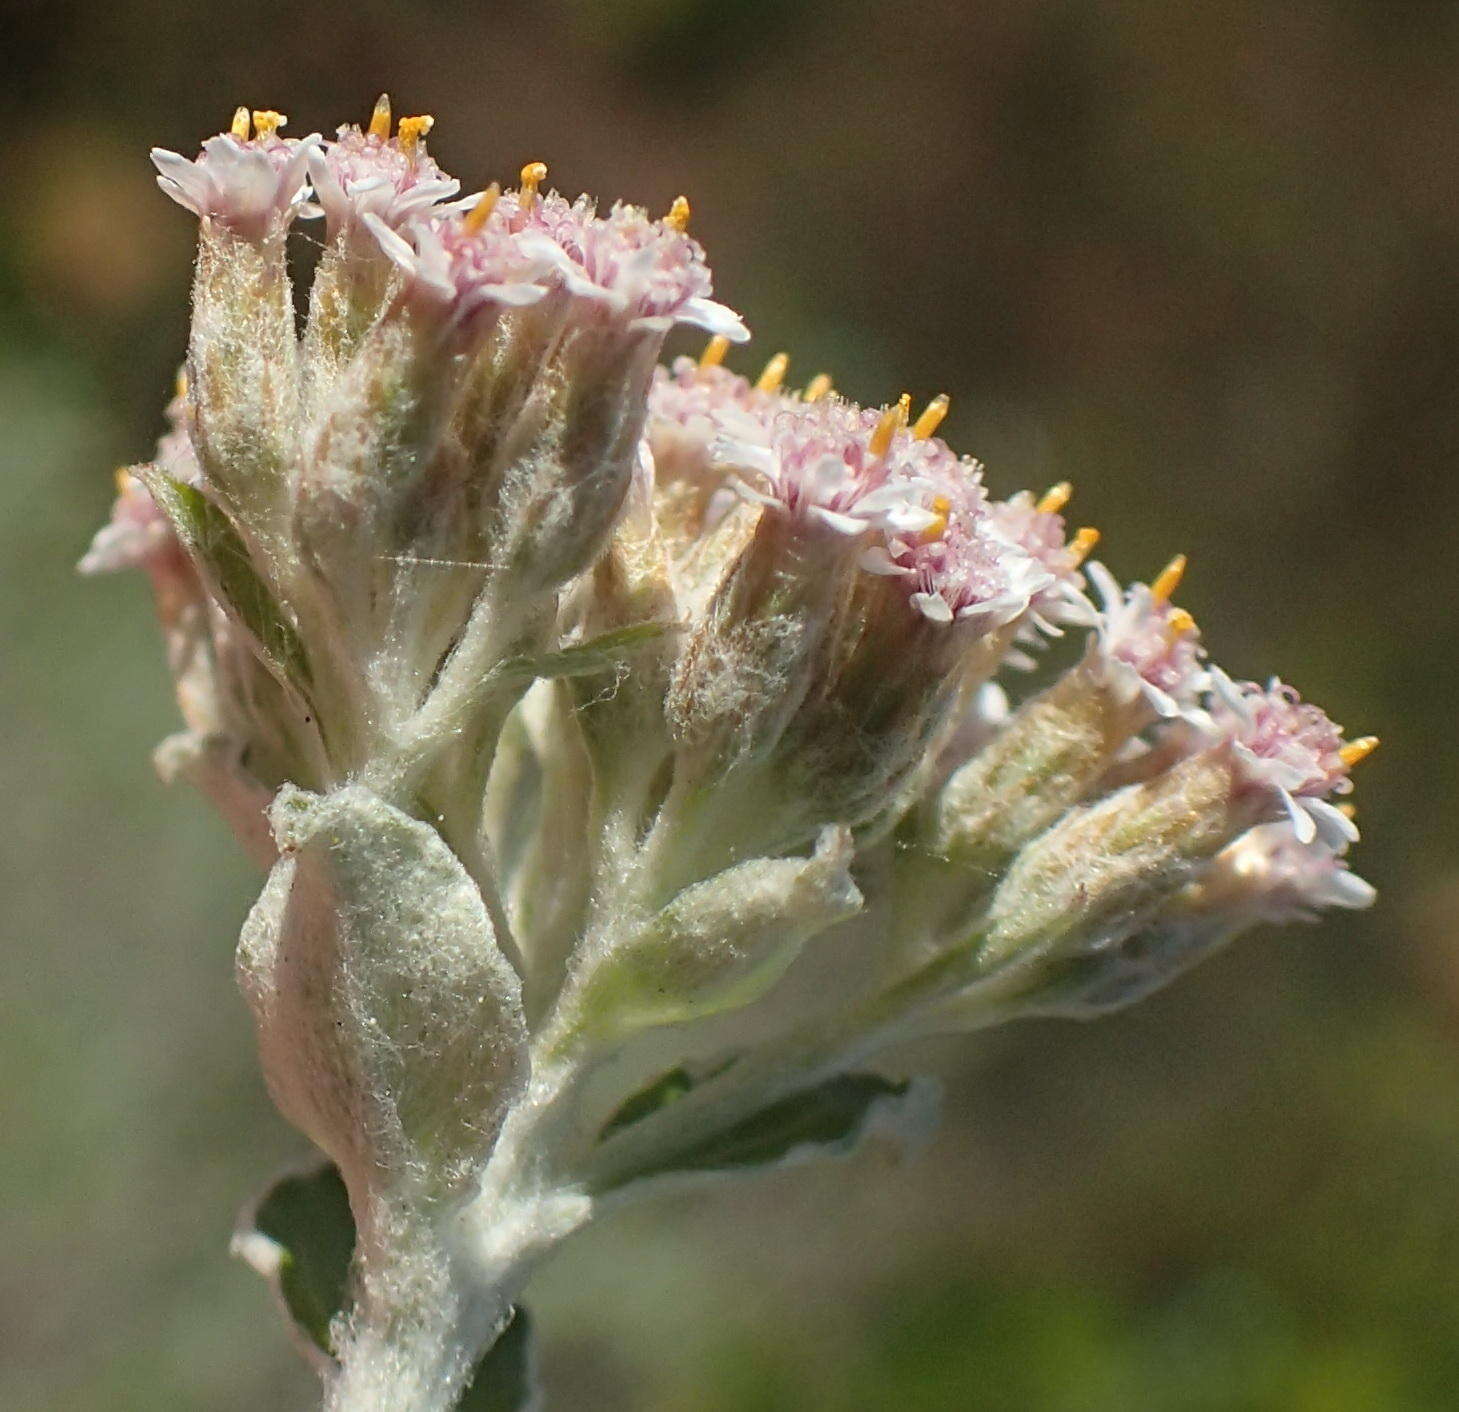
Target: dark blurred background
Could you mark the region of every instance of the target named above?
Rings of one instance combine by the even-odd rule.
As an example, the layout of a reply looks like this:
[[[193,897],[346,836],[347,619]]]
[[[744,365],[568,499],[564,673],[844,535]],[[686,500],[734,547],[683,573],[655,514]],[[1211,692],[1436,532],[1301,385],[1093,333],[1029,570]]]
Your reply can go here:
[[[0,1191],[0,1405],[7,1409],[304,1409],[314,1392],[255,1276],[225,1255],[234,1211],[302,1146],[262,1095],[230,953],[256,882],[200,799],[158,786],[147,753],[175,719],[142,580],[77,581],[71,566],[108,509],[112,467],[148,454],[184,338],[193,223],[152,185],[147,146],[192,150],[242,103],[288,111],[294,136],[365,117],[383,87],[401,112],[434,112],[433,152],[472,187],[544,158],[557,185],[662,206],[687,191],[725,299],[758,331],[750,365],[785,347],[800,381],[824,367],[860,399],[951,392],[950,441],[983,457],[998,490],[1070,479],[1115,571],[1146,578],[1176,549],[1193,560],[1184,594],[1218,659],[1239,677],[1280,673],[1385,748],[1361,773],[1358,867],[1383,893],[1373,913],[1247,939],[1147,1005],[1095,1025],[1031,1024],[924,1056],[947,1076],[947,1120],[926,1151],[905,1165],[883,1152],[639,1210],[571,1242],[536,1282],[550,1409],[753,1410],[1452,1409],[1459,1384],[1459,874],[1453,717],[1459,510],[1459,5],[1433,0],[810,3],[806,0],[549,0],[543,3],[5,0],[0,12],[0,694],[5,963]]]

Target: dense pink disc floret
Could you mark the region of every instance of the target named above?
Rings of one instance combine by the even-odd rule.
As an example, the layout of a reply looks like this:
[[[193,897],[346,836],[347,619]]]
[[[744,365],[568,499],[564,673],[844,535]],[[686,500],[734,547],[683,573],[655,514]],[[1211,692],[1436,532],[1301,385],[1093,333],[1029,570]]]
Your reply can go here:
[[[733,506],[737,498],[711,464],[717,441],[738,426],[764,416],[767,410],[786,401],[778,392],[759,391],[748,380],[719,365],[700,366],[691,358],[679,357],[670,368],[656,367],[650,389],[645,427],[645,445],[656,477],[687,479],[707,486],[718,481],[705,508],[701,528],[708,528]]]
[[[1173,717],[1194,710],[1210,680],[1203,664],[1198,632],[1188,615],[1141,583],[1123,589],[1103,565],[1094,561],[1086,570],[1101,599],[1101,610],[1096,627],[1097,649],[1106,663],[1125,672],[1132,693],[1141,694],[1161,717]]]
[[[521,236],[523,246],[551,261],[566,288],[576,296],[595,301],[634,326],[662,332],[677,324],[696,326],[738,342],[748,338],[748,331],[735,312],[711,299],[712,281],[702,246],[669,222],[650,218],[641,208],[617,203],[607,216],[600,216],[586,197],[571,203],[552,192],[526,203],[510,192],[502,197],[492,218]]]
[[[357,126],[340,127],[338,139],[308,153],[308,165],[317,210],[324,215],[330,239],[372,214],[394,231],[431,212],[431,208],[460,191],[460,182],[441,171],[419,140],[404,144],[399,139],[363,132]]]
[[[881,414],[832,397],[809,405],[778,397],[767,407],[745,406],[743,416],[725,418],[726,427],[715,449],[715,457],[743,496],[806,523],[815,524],[852,536],[875,529],[921,532],[937,522],[939,514],[918,502],[918,490],[931,494],[931,484],[914,481],[899,465],[895,446],[878,455],[871,445]]]
[[[522,307],[539,301],[548,291],[549,261],[499,224],[490,221],[480,228],[461,215],[414,221],[401,233],[394,231],[378,214],[366,213],[362,221],[388,257],[405,275],[407,297],[443,315],[449,328],[462,325],[487,308]]]
[[[1027,611],[1034,596],[1050,583],[1048,575],[1037,562],[994,532],[986,517],[951,518],[939,534],[888,537],[884,564],[871,557],[863,563],[874,572],[899,574],[909,589],[911,605],[933,622],[975,619],[985,631],[1013,621]]]
[[[1230,741],[1246,776],[1254,787],[1273,790],[1283,799],[1300,842],[1307,843],[1319,835],[1336,843],[1356,837],[1352,824],[1325,797],[1352,789],[1341,730],[1319,707],[1303,701],[1295,689],[1273,678],[1266,688],[1252,682],[1235,682],[1219,669],[1211,668],[1209,719],[1217,734]]]
[[[755,414],[782,401],[780,394],[758,391],[747,379],[722,366],[700,366],[694,359],[682,356],[674,360],[671,368],[656,367],[647,405],[651,436],[663,429],[677,430],[699,438],[708,447],[733,424],[736,418]]]
[[[1065,518],[1057,512],[1040,508],[1032,492],[1022,491],[1005,500],[989,500],[988,510],[997,529],[1039,564],[1050,577],[1050,583],[1036,594],[1031,606],[1045,630],[1056,633],[1058,624],[1090,625],[1093,620],[1091,608],[1083,593],[1082,554],[1067,540]]]
[[[323,140],[316,133],[298,141],[279,138],[273,131],[247,140],[230,133],[217,135],[204,142],[199,157],[191,161],[167,149],[153,148],[150,156],[158,172],[158,184],[167,195],[202,219],[216,220],[246,239],[259,239],[278,223],[286,223],[300,210],[308,192],[306,164],[310,152]]]

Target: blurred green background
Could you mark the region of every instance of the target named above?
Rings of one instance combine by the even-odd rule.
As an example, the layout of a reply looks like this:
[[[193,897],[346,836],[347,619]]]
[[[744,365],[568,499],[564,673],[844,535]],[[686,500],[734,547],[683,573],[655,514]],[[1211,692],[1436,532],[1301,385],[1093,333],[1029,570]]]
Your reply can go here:
[[[241,103],[287,110],[294,135],[365,117],[378,90],[438,117],[433,152],[472,185],[543,157],[558,185],[664,205],[687,191],[725,298],[758,330],[753,363],[784,346],[801,381],[823,367],[858,398],[952,393],[949,440],[983,457],[999,490],[1071,479],[1116,571],[1147,577],[1177,548],[1192,555],[1185,601],[1236,675],[1282,674],[1385,748],[1362,772],[1360,869],[1383,893],[1373,913],[1246,940],[1147,1005],[1092,1026],[1040,1023],[919,1055],[947,1077],[947,1121],[924,1153],[905,1164],[883,1152],[639,1210],[575,1240],[536,1285],[549,1409],[1290,1410],[1453,1409],[1459,1396],[1459,864],[1453,734],[1459,511],[1459,5],[1432,0],[809,3],[805,0],[552,0],[512,3],[8,0],[0,72],[0,693],[5,981],[0,1219],[0,1405],[7,1409],[305,1409],[314,1392],[256,1278],[225,1255],[234,1211],[303,1145],[272,1112],[257,1078],[230,950],[256,882],[199,799],[158,786],[147,753],[175,720],[142,580],[78,581],[71,567],[108,508],[111,467],[148,454],[184,338],[192,226],[151,184],[148,145],[191,150]]]

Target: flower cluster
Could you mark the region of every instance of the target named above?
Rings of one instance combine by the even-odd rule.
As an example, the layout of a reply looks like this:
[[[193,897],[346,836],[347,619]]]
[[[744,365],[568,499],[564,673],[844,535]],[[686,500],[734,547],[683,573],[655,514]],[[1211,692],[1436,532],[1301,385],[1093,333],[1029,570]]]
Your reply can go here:
[[[993,498],[979,466],[939,438],[948,399],[862,408],[822,375],[795,389],[778,354],[752,382],[723,361],[745,326],[718,301],[683,197],[662,217],[547,191],[540,162],[468,199],[425,150],[430,118],[393,119],[383,98],[367,126],[287,141],[280,114],[244,111],[193,160],[154,151],[161,188],[199,218],[200,246],[185,370],[154,458],[122,474],[115,510],[81,567],[142,567],[152,579],[187,730],[159,749],[158,766],[203,788],[269,875],[240,941],[238,967],[277,1106],[329,1156],[348,1194],[357,1244],[348,1301],[319,1329],[330,1408],[447,1409],[482,1369],[536,1259],[598,1210],[665,1180],[736,1171],[903,1125],[925,1112],[925,1090],[857,1067],[898,1041],[1035,1013],[1093,1014],[1143,995],[1248,926],[1371,901],[1342,858],[1357,832],[1338,797],[1375,740],[1351,739],[1286,685],[1237,684],[1207,660],[1193,616],[1173,603],[1185,560],[1128,587],[1089,557],[1098,535],[1064,522],[1071,487]],[[290,281],[286,241],[295,220],[323,219],[323,248],[301,326]],[[680,323],[711,334],[703,357],[659,365],[665,336]],[[1008,697],[1033,650],[1048,655],[1045,687]]]

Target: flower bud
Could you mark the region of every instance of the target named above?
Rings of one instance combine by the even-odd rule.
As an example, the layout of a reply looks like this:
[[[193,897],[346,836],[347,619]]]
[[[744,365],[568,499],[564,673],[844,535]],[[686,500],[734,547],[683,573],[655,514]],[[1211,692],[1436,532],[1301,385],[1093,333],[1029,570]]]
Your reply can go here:
[[[809,938],[858,912],[863,900],[848,871],[853,851],[849,832],[831,827],[823,831],[810,858],[752,859],[686,889],[650,919],[621,938],[604,938],[599,953],[586,952],[580,973],[570,981],[565,1008],[570,1034],[622,1038],[649,1027],[677,1023],[743,1006],[759,998],[784,974]]]

